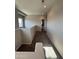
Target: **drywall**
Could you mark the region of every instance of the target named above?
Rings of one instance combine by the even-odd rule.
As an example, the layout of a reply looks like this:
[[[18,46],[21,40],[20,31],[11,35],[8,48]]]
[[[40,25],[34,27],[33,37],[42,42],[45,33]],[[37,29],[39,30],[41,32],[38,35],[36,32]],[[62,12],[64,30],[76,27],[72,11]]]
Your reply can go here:
[[[21,33],[20,29],[16,29],[15,32],[15,50],[16,50],[20,47],[22,43],[21,38],[22,40]]]
[[[38,26],[34,26],[30,28],[21,28],[21,33],[22,37],[21,35],[22,39],[22,43],[25,44],[31,44],[34,37],[36,31],[40,31],[40,28]]]
[[[30,16],[26,16],[25,23],[25,27],[29,28],[33,28],[32,27],[37,25],[37,26],[41,27],[41,18],[40,20],[41,16],[37,15],[28,15]]]
[[[41,28],[40,27],[36,25],[37,26],[33,26],[30,30],[31,30],[31,35],[32,39],[33,39],[36,32],[37,31],[41,31]]]
[[[53,5],[52,9],[48,12],[47,17],[47,29],[48,35],[50,39],[57,49],[63,58],[63,0],[57,0],[57,2]]]
[[[21,33],[22,37],[21,35],[22,39],[22,43],[25,44],[31,44],[32,40],[31,36],[31,32],[30,29],[26,28],[21,28]]]
[[[44,23],[46,28],[47,25],[45,24],[47,24],[46,21],[46,20],[45,16],[37,15],[28,15],[27,17],[26,15],[25,23],[25,27],[30,28],[34,27],[32,26],[37,26],[39,28],[37,30],[41,31],[42,19],[43,17],[45,19],[45,23]]]
[[[34,37],[36,31],[41,31],[41,21],[40,17],[42,16],[37,16],[39,15],[35,16],[37,15],[33,15],[29,16],[26,16],[25,19],[25,28],[21,28],[20,29],[19,33],[20,31],[19,35],[21,35],[21,38],[22,44],[31,44],[32,41]],[[18,26],[17,16],[18,16],[16,12],[16,19],[15,17],[16,21],[15,20],[16,29],[20,28],[19,27]],[[17,32],[16,30],[16,34],[19,34]],[[17,41],[16,37],[15,40]],[[17,44],[19,44],[18,41]]]
[[[22,33],[20,33],[21,37],[22,44],[31,44],[34,37],[36,31],[41,31],[41,16],[39,15],[29,15],[25,17],[25,28],[20,28],[20,32]],[[16,11],[15,24],[16,29],[18,29],[19,28],[18,25],[18,18],[17,9]],[[17,32],[16,31],[16,33],[17,33]],[[16,39],[15,38],[15,40],[16,40]]]
[[[34,37],[36,31],[41,31],[41,16],[39,15],[29,15],[25,17],[25,28],[21,28],[22,36],[23,37],[22,42],[25,44],[31,44],[32,41]]]

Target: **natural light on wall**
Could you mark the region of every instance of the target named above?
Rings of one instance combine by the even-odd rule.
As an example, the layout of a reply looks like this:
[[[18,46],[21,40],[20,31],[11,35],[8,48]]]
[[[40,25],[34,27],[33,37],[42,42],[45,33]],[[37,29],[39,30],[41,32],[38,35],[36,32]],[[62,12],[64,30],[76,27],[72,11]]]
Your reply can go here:
[[[46,59],[57,59],[57,57],[55,53],[53,48],[51,47],[43,47],[45,51],[45,53]]]

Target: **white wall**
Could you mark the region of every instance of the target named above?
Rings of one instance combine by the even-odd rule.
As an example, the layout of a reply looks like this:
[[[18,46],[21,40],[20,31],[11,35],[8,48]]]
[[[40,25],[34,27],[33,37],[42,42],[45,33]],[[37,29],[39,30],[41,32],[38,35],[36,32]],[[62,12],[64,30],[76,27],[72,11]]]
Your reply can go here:
[[[34,37],[36,31],[41,31],[41,16],[39,15],[28,15],[30,16],[26,16],[25,19],[25,28],[21,28],[19,32],[20,32],[19,35],[21,35],[21,40],[22,44],[31,44]],[[18,45],[19,43],[17,41],[16,37],[15,39],[16,41]],[[19,33],[16,31],[16,35],[17,34]],[[19,22],[16,22],[16,26],[17,24]],[[17,35],[15,36],[19,37]],[[17,20],[17,19],[16,18],[16,20]]]
[[[22,43],[21,38],[22,40],[21,33],[20,29],[16,29],[15,32],[15,50],[16,50],[20,47]]]
[[[36,25],[40,27],[41,27],[41,18],[40,20],[41,16],[39,15],[28,15],[30,16],[26,16],[25,25],[25,27],[30,28],[31,28]]]
[[[26,28],[21,28],[21,34],[22,40],[22,44],[31,44],[32,40],[31,33],[30,29]]]
[[[21,32],[23,39],[22,40],[23,44],[31,44],[32,41],[34,37],[35,33],[35,31],[41,31],[41,21],[40,17],[42,16],[36,15],[38,16],[34,15],[28,15],[30,16],[26,16],[25,19],[25,28],[21,28],[21,30],[22,34]]]
[[[52,42],[55,46],[63,58],[63,0],[57,0],[57,2],[53,5],[52,9],[48,12],[47,17],[47,27],[48,35]]]

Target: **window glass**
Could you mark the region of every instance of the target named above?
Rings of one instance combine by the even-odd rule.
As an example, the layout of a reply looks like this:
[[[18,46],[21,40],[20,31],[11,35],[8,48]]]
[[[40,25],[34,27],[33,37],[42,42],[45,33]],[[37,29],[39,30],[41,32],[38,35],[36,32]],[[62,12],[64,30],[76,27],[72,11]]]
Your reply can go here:
[[[23,18],[18,18],[19,27],[23,27]]]

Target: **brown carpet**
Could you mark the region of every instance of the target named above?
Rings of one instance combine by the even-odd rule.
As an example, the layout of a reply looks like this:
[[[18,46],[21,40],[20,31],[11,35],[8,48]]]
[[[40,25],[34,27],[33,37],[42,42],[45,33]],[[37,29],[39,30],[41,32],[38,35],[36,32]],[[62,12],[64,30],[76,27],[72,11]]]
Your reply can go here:
[[[35,50],[33,46],[30,44],[22,44],[18,50],[16,51],[34,51]]]

